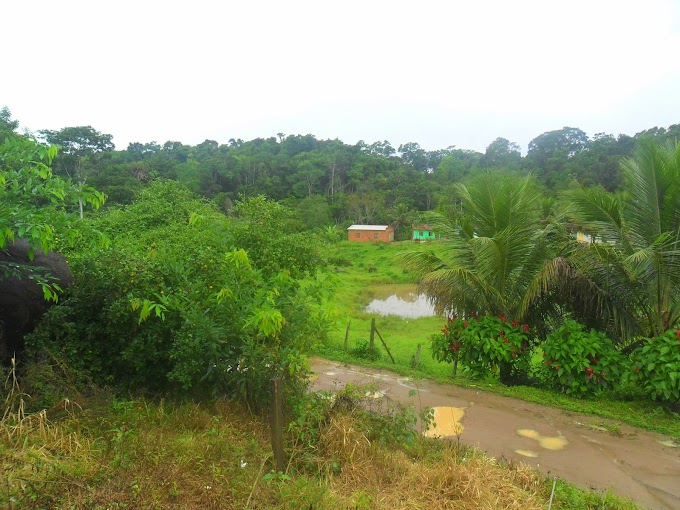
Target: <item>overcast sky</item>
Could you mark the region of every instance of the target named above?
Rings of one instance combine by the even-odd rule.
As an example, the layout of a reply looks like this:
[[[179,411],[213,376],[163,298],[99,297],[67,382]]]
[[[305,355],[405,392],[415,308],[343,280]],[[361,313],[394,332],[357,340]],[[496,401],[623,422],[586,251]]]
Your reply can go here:
[[[395,146],[413,140],[427,149],[455,147],[482,151],[498,136],[519,143],[525,152],[528,142],[542,133],[567,126],[580,128],[589,133],[633,134],[647,128],[680,123],[680,0],[580,0],[350,1],[299,0],[257,1],[36,1],[3,1],[0,34],[0,106],[7,106],[23,128],[34,130],[86,125],[113,136],[119,150],[134,142],[177,140],[194,145],[208,138],[225,144],[230,138],[248,139],[286,134],[313,134],[319,138],[338,138],[345,142],[388,140]]]

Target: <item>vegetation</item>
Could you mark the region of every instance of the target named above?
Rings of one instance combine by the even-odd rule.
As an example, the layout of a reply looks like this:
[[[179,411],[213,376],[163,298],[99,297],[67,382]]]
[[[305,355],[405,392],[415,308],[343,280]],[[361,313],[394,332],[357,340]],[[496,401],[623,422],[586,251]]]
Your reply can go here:
[[[0,501],[2,507],[34,509],[107,508],[212,508],[333,509],[337,508],[384,509],[402,505],[405,492],[411,491],[410,504],[436,509],[451,508],[473,509],[492,506],[499,509],[545,508],[553,485],[531,469],[497,461],[462,445],[425,438],[413,432],[414,414],[408,409],[391,404],[379,414],[362,411],[361,390],[351,388],[331,400],[328,395],[306,397],[297,404],[304,410],[285,433],[291,458],[284,473],[270,471],[269,427],[260,417],[252,415],[242,404],[221,399],[194,403],[142,398],[113,398],[97,391],[88,395],[71,392],[72,399],[41,413],[27,415],[18,386],[8,393],[5,412],[0,423],[0,459],[6,475]],[[552,508],[557,509],[635,509],[633,504],[607,493],[602,496],[559,482]]]
[[[370,358],[369,363],[389,363],[368,347],[366,301],[383,285],[418,284],[448,321],[438,334],[440,318],[386,319],[379,326],[401,371],[450,378],[450,362],[459,383],[489,385],[507,393],[617,416],[622,399],[641,415],[618,417],[680,436],[677,414],[680,399],[680,150],[678,125],[629,136],[589,136],[573,127],[538,135],[523,158],[514,143],[498,137],[483,154],[453,148],[429,152],[412,142],[395,149],[387,142],[349,144],[295,135],[220,144],[209,139],[193,148],[177,142],[132,144],[115,152],[111,136],[86,126],[39,132],[45,142],[16,134],[18,124],[4,108],[0,114],[0,248],[22,237],[36,250],[58,250],[67,256],[75,280],[26,341],[23,381],[36,396],[27,401],[10,371],[0,455],[7,477],[2,504],[39,508],[139,506],[315,508],[396,506],[409,486],[425,482],[416,504],[436,508],[453,501],[461,507],[539,508],[545,506],[549,487],[536,473],[497,463],[460,446],[427,441],[417,433],[414,411],[394,406],[366,412],[360,393],[306,396],[309,352]],[[284,380],[287,400],[287,444],[293,453],[285,472],[270,472],[261,418],[270,404],[267,383],[272,376]],[[408,238],[411,223],[431,222],[439,240],[433,244],[355,245],[341,240],[349,223],[391,223],[402,240]],[[600,502],[566,488],[553,508],[625,508],[626,503],[607,498]],[[47,298],[55,299],[60,289],[25,268],[3,263],[0,277],[30,277],[42,284]],[[584,245],[572,237],[578,228],[596,240]]]

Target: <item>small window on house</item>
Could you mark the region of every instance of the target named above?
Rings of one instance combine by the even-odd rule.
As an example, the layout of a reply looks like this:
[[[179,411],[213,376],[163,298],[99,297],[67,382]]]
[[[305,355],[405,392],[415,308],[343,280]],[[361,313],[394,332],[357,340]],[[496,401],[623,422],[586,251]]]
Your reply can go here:
[[[355,234],[356,239],[357,238],[360,238],[361,234],[361,233],[357,231]]]
[[[373,237],[375,238],[373,239],[377,239],[379,238],[379,234],[378,233],[374,233]]]

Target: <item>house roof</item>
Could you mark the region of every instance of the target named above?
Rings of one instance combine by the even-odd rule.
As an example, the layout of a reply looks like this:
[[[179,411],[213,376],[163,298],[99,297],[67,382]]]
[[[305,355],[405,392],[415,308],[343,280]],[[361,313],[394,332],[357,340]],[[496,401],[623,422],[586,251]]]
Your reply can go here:
[[[432,226],[425,224],[423,225],[414,225],[411,227],[415,230],[433,230]]]
[[[379,231],[385,231],[389,229],[391,227],[388,225],[352,225],[346,230],[356,230]]]

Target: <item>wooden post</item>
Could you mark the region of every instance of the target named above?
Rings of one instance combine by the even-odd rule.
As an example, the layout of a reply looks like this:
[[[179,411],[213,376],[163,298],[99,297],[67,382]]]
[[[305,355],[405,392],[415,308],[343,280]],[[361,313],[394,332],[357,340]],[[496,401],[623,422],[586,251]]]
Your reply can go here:
[[[413,368],[415,369],[419,368],[420,364],[420,361],[422,344],[418,343],[417,348],[414,360],[414,364]]]
[[[283,446],[283,429],[281,379],[272,377],[270,390],[271,396],[271,424],[272,446],[277,472],[283,472],[285,467],[284,451]]]
[[[375,325],[375,318],[371,318],[371,328],[370,333],[369,348],[370,352],[374,352],[374,345]]]
[[[394,364],[396,365],[396,362],[393,357],[386,343],[377,329],[377,328],[374,327],[374,329],[380,339],[382,343],[382,344],[387,352],[393,363]]]
[[[347,352],[349,351],[349,337],[350,331],[351,319],[349,319],[347,324],[345,337],[344,342],[344,351]]]

